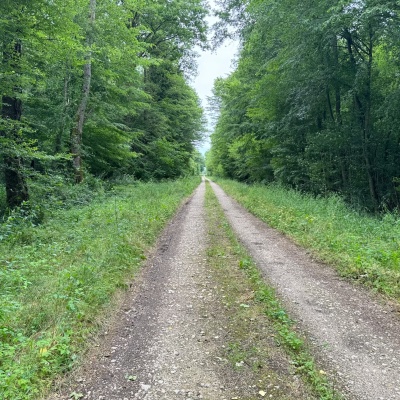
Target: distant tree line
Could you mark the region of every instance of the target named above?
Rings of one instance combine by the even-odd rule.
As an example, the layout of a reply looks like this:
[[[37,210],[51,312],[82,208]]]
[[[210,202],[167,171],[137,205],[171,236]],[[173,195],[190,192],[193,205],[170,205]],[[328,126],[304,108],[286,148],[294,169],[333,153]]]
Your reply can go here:
[[[204,127],[203,114],[198,97],[185,78],[195,70],[193,47],[206,45],[206,7],[202,0],[52,0],[2,0],[0,4],[0,168],[2,172],[0,183],[6,191],[7,204],[12,209],[30,198],[29,180],[36,174],[61,174],[68,180],[81,183],[87,174],[108,178],[118,174],[128,174],[140,179],[176,178],[197,169],[192,163],[198,158],[193,144],[202,137]]]
[[[229,34],[229,25],[235,26],[242,43],[236,69],[227,79],[217,79],[214,90],[213,107],[220,115],[212,140],[212,149],[207,156],[207,166],[209,173],[249,182],[278,182],[301,190],[318,194],[337,193],[354,203],[372,210],[392,209],[400,206],[400,5],[398,1],[367,0],[344,1],[250,0],[220,0],[219,38]]]

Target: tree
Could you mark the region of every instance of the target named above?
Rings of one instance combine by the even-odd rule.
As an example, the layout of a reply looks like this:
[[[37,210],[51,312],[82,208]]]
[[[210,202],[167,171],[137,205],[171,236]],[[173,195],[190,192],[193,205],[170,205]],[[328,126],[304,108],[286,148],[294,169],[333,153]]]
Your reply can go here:
[[[69,0],[62,12],[54,13],[56,4],[38,0],[31,1],[21,0],[13,2],[6,0],[0,4],[0,12],[3,17],[0,21],[0,42],[2,49],[1,69],[2,83],[0,87],[0,94],[2,102],[0,127],[2,146],[1,156],[3,161],[2,167],[4,171],[8,207],[13,208],[20,205],[29,198],[25,167],[27,162],[24,158],[31,158],[36,146],[35,141],[31,139],[32,131],[29,120],[22,106],[28,103],[34,87],[43,84],[45,77],[45,71],[39,71],[39,66],[44,58],[48,57],[52,48],[52,42],[63,41],[67,26],[71,35],[75,32],[71,30],[70,15],[65,10],[71,5]]]
[[[21,88],[15,81],[14,86],[8,88],[7,92],[2,95],[2,101],[1,116],[3,120],[2,127],[0,134],[3,138],[3,143],[7,149],[3,155],[4,159],[4,175],[5,179],[7,203],[9,207],[13,208],[18,206],[29,199],[29,195],[25,177],[23,171],[22,160],[15,148],[21,141],[20,125],[22,113],[22,101],[20,97]],[[2,63],[5,70],[12,70],[14,74],[21,74],[21,67],[22,45],[21,40],[16,34],[5,38],[3,45],[3,56]]]
[[[256,160],[264,172],[256,179],[269,181],[271,177],[282,183],[318,194],[335,192],[377,211],[383,202],[387,208],[398,205],[396,184],[400,171],[393,161],[398,155],[398,120],[391,111],[398,98],[398,67],[395,62],[399,40],[398,32],[399,26],[398,6],[392,1],[343,1],[331,2],[261,1],[253,0],[248,2],[225,1],[227,15],[234,15],[232,8],[236,3],[237,11],[244,14],[249,22],[244,28],[239,23],[242,48],[237,69],[233,74],[237,88],[246,88],[237,94],[227,86],[227,95],[223,98],[220,121],[215,132],[214,143],[220,143],[224,135],[232,135],[232,127],[224,122],[226,114],[245,116],[236,123],[234,140],[225,141],[228,147],[226,152],[231,158],[229,175],[239,179],[252,180],[251,174],[246,162],[240,163],[234,160]],[[217,145],[211,158],[226,164],[229,159],[224,154],[218,155]],[[254,140],[264,149],[261,154]],[[236,99],[240,95],[241,105]]]
[[[2,100],[0,126],[1,156],[9,207],[18,206],[29,198],[28,186],[37,173],[63,173],[67,181],[83,182],[83,170],[106,178],[126,172],[140,177],[143,169],[155,172],[146,177],[173,177],[182,175],[191,170],[194,144],[200,137],[203,127],[202,112],[196,95],[187,83],[188,76],[193,73],[195,67],[193,48],[196,44],[205,46],[207,27],[203,17],[207,14],[205,2],[197,0],[169,2],[165,0],[140,1],[134,0],[115,1],[111,0],[22,0],[14,1],[6,0],[0,3],[0,44],[2,48],[0,64],[0,96]],[[141,148],[133,151],[137,145]]]
[[[145,90],[151,96],[149,106],[130,123],[140,132],[132,144],[132,149],[137,156],[132,160],[131,172],[140,179],[148,179],[152,177],[157,179],[166,178],[175,178],[187,173],[190,168],[195,143],[202,138],[202,134],[204,130],[204,123],[203,114],[198,97],[194,91],[187,83],[178,67],[173,63],[165,61],[163,64],[151,67],[147,69]]]
[[[85,114],[88,102],[91,85],[92,73],[92,47],[94,44],[94,33],[96,17],[97,0],[89,0],[89,17],[86,32],[86,48],[85,63],[83,69],[83,82],[81,98],[77,112],[76,119],[76,123],[71,134],[71,152],[73,156],[73,165],[76,183],[80,183],[83,181],[82,162],[82,153],[81,149],[83,129],[85,120]]]
[[[132,142],[132,150],[136,156],[132,161],[129,171],[141,179],[158,178],[175,178],[187,173],[191,168],[191,160],[193,156],[195,142],[201,139],[204,128],[203,114],[198,97],[185,80],[195,70],[193,46],[205,47],[207,39],[206,34],[207,27],[204,19],[207,14],[206,5],[202,0],[178,1],[171,2],[158,0],[150,2],[135,18],[136,23],[140,23],[147,30],[139,37],[148,47],[143,55],[154,59],[156,63],[143,67],[143,87],[148,97],[148,103],[137,115],[131,117],[129,123],[138,133]]]

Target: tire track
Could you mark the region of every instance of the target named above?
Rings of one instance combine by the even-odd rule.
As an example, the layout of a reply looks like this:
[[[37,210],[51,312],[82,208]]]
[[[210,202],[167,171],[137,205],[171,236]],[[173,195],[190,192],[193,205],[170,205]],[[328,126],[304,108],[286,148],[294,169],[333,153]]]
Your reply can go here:
[[[242,242],[247,248],[271,285],[276,288],[286,307],[304,331],[320,361],[326,365],[331,375],[335,376],[343,391],[348,394],[348,398],[362,400],[400,400],[400,318],[389,305],[382,304],[363,288],[357,287],[343,280],[329,267],[313,261],[305,252],[283,236],[252,215],[225,194],[217,184],[210,183],[231,225]]]
[[[72,392],[82,400],[127,400],[136,399],[145,400],[198,399],[219,400],[235,398],[231,388],[226,388],[219,377],[223,376],[214,358],[218,341],[212,337],[222,338],[223,332],[216,322],[218,316],[204,315],[206,309],[212,308],[216,300],[212,282],[207,274],[206,267],[207,234],[204,210],[204,200],[205,186],[204,181],[167,228],[158,244],[157,251],[150,261],[138,287],[129,295],[98,350],[91,354],[81,371],[74,376],[74,381],[50,399],[69,399]],[[209,338],[203,341],[206,331]]]

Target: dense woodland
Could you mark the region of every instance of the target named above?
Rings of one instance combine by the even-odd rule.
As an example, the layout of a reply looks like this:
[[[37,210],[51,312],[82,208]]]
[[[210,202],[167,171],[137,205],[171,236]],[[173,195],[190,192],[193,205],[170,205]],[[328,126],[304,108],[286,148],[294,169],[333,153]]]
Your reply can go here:
[[[370,0],[337,1],[257,0],[221,0],[219,36],[236,34],[242,42],[236,69],[228,78],[216,80],[212,105],[214,112],[220,113],[215,132],[212,136],[212,151],[207,155],[208,173],[249,182],[276,182],[319,195],[337,193],[358,206],[376,211],[397,208],[400,202],[400,3],[396,1]]]
[[[205,17],[211,10],[206,0],[0,0],[0,400],[38,400],[59,387],[64,375],[79,366],[88,350],[107,334],[111,313],[122,305],[122,292],[133,284],[167,222],[200,183],[201,166],[204,161],[195,146],[205,132],[205,122],[198,96],[188,83],[196,68],[196,49],[217,46],[231,35],[240,38],[241,44],[235,71],[229,77],[217,79],[210,105],[217,122],[206,162],[209,174],[236,179],[219,180],[225,191],[258,217],[309,249],[315,257],[335,266],[341,275],[355,280],[398,301],[400,294],[400,235],[399,212],[385,212],[381,218],[348,207],[343,198],[364,210],[381,211],[400,208],[400,1],[217,0],[219,21],[213,26],[214,41],[210,43]],[[302,374],[314,385],[316,398],[336,399],[336,387],[324,382],[327,375],[304,353],[302,341],[293,333],[291,319],[258,275],[250,257],[237,243],[208,185],[204,221],[209,225],[202,263],[222,277],[218,284],[232,286],[231,298],[254,293],[250,310],[259,309],[281,347],[286,349],[296,376]],[[268,367],[254,358],[254,347],[242,331],[240,340],[228,343],[223,357],[237,370],[237,360],[250,360],[246,367],[269,374]],[[250,277],[240,296],[225,274],[228,263],[234,280]],[[133,368],[116,380],[130,386],[139,376]],[[280,184],[249,186],[236,181]],[[74,391],[68,397],[78,399],[85,395]],[[232,300],[233,311],[243,308]],[[248,315],[241,312],[247,329]]]
[[[80,184],[93,176],[105,179],[128,175],[140,180],[175,178],[194,172],[201,161],[194,145],[204,132],[204,118],[198,97],[188,83],[188,77],[195,72],[195,46],[208,47],[205,20],[209,7],[203,0],[120,0],[3,0],[0,5],[0,91],[1,105],[0,128],[0,201],[3,193],[9,208],[14,208],[29,200],[32,191],[41,181],[49,189],[66,184]],[[334,1],[220,0],[214,45],[231,35],[240,37],[241,47],[235,71],[228,77],[216,81],[211,109],[219,116],[208,159],[208,173],[249,182],[276,182],[319,195],[337,193],[356,205],[375,211],[398,208],[400,201],[400,112],[400,37],[399,2],[378,0]]]
[[[202,0],[61,0],[1,0],[0,5],[0,93],[1,105],[0,132],[1,192],[5,189],[7,206],[12,209],[30,200],[31,189],[40,181],[51,187],[74,183],[79,184],[89,177],[111,178],[117,175],[128,175],[140,180],[174,178],[195,172],[199,156],[194,146],[204,132],[204,119],[198,96],[188,84],[188,78],[195,70],[194,46],[207,47],[205,17],[207,10]]]

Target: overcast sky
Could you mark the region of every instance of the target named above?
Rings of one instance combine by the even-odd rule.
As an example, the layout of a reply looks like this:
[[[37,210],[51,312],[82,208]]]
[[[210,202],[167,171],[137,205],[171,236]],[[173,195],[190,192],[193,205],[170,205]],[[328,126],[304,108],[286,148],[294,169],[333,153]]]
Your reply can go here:
[[[203,108],[206,109],[207,105],[207,97],[212,96],[212,90],[215,79],[219,77],[226,77],[232,70],[232,62],[238,50],[238,43],[233,41],[227,41],[214,52],[208,51],[200,51],[200,56],[197,60],[198,66],[198,75],[191,84],[197,92],[202,102]],[[208,140],[198,149],[203,153],[209,149]],[[215,20],[214,18],[210,17],[207,22],[211,25]],[[211,127],[211,122],[209,121],[209,127]]]

